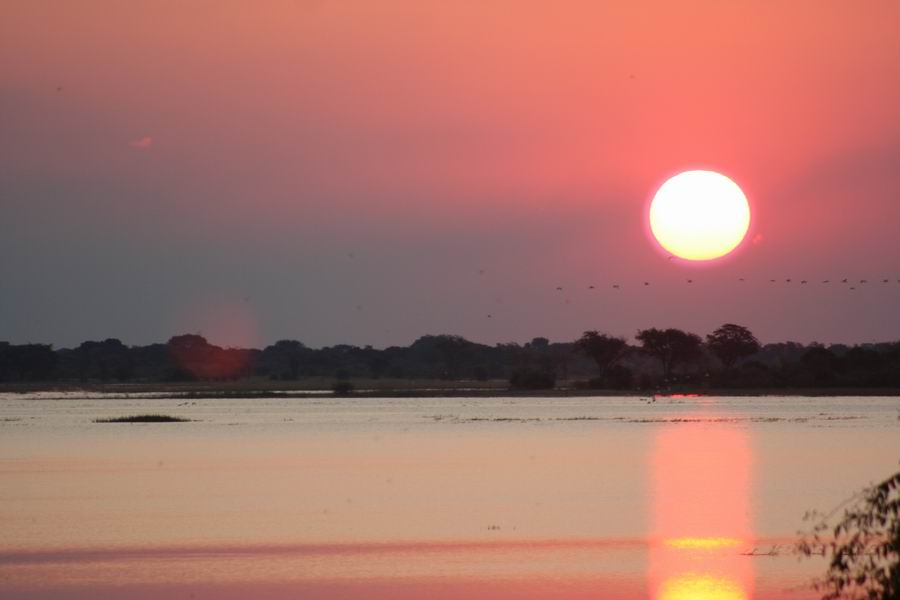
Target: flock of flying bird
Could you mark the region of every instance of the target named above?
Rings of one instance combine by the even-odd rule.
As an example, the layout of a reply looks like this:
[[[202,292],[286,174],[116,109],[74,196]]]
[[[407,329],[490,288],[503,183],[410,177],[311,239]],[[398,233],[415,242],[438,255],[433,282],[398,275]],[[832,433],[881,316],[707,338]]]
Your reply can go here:
[[[857,290],[856,285],[864,285],[869,283],[867,279],[861,279],[856,282],[851,281],[849,278],[842,278],[839,283],[849,285],[849,290]],[[623,286],[617,282],[610,285],[614,289],[621,289]],[[881,280],[882,285],[891,283],[891,279],[886,278]],[[795,281],[791,278],[787,278],[782,281],[789,284]],[[821,280],[821,284],[831,284],[831,279]],[[799,281],[799,284],[805,285],[811,282],[804,279]],[[694,279],[685,279],[686,284],[694,284]],[[769,283],[777,283],[779,279],[768,279]],[[643,286],[649,286],[652,284],[648,281],[643,281]],[[742,283],[747,280],[741,276],[737,281]],[[565,289],[561,286],[557,286],[556,291],[562,291]],[[588,289],[596,289],[596,285],[589,285]],[[896,279],[896,283],[900,284],[900,279]]]
[[[849,277],[834,281],[843,285],[847,285],[849,290],[856,290],[858,285],[865,285],[869,283],[868,279],[851,280]],[[782,281],[785,283],[790,284],[796,281],[792,278],[786,278],[782,280],[776,279],[769,279],[767,283],[774,284]],[[625,285],[618,283],[611,283],[611,288],[615,290],[621,290]],[[643,281],[636,287],[647,287],[651,286],[651,281]],[[812,283],[816,283],[803,279],[796,282],[801,285],[806,285]],[[881,279],[881,284],[889,284],[893,281],[888,278]],[[819,284],[831,284],[832,280],[828,279],[824,279]],[[695,279],[686,279],[685,284],[695,284]],[[556,292],[563,292],[565,288],[562,286],[556,286]],[[595,285],[588,285],[587,290],[594,290],[599,287]],[[737,278],[737,282],[742,283],[748,282],[746,278]],[[487,314],[487,318],[493,318],[493,314]],[[900,284],[900,279],[897,279],[895,283]],[[479,274],[484,274],[484,271],[479,271]],[[878,281],[873,279],[873,283]]]

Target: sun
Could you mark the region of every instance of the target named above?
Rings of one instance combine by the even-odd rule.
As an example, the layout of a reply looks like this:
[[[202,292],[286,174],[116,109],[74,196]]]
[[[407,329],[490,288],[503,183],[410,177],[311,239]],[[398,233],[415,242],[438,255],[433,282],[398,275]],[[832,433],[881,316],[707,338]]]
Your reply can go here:
[[[712,171],[693,170],[680,173],[667,180],[655,194],[649,209],[649,223],[653,235],[662,247],[674,256],[691,261],[705,261],[725,256],[738,247],[746,235],[750,224],[750,208],[746,197],[738,185],[726,176]]]

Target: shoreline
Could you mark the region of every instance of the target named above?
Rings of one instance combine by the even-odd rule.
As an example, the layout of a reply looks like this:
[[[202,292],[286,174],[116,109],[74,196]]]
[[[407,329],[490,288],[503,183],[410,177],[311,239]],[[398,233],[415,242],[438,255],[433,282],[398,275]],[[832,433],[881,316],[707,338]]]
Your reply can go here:
[[[505,381],[459,381],[431,380],[388,381],[380,380],[348,380],[356,389],[346,393],[335,393],[331,388],[335,380],[320,378],[293,381],[251,380],[220,382],[160,383],[156,382],[126,383],[81,383],[69,382],[0,384],[0,394],[58,393],[67,395],[84,394],[154,398],[173,396],[194,399],[231,398],[306,398],[310,397],[363,398],[418,398],[463,397],[481,398],[496,397],[548,398],[561,397],[686,397],[699,396],[738,397],[826,397],[861,396],[900,397],[900,388],[702,388],[680,387],[667,390],[645,390],[589,389],[569,387],[541,390],[524,390],[510,389]]]

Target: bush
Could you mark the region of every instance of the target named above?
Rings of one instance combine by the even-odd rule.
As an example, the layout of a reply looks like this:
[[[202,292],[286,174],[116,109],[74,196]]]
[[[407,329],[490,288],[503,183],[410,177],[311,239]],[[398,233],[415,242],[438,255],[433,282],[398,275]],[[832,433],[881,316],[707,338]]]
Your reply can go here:
[[[348,395],[353,393],[355,386],[351,382],[347,381],[338,381],[332,386],[332,390],[335,395]]]
[[[828,559],[829,565],[825,577],[814,582],[815,590],[824,593],[823,600],[891,600],[900,598],[900,471],[883,481],[863,491],[844,511],[837,523],[832,523],[833,512],[824,516],[812,512],[807,518],[815,522],[812,531],[805,534],[796,547],[803,556],[822,555]]]
[[[613,366],[605,377],[595,377],[585,381],[577,382],[575,388],[590,390],[629,390],[634,388],[634,378],[631,370],[626,367],[620,366]]]
[[[629,368],[619,365],[615,365],[609,369],[605,378],[607,386],[612,389],[631,389],[634,384],[634,378],[632,372]]]
[[[526,368],[514,370],[510,378],[510,384],[511,388],[521,390],[534,390],[551,389],[555,388],[556,382],[556,375],[551,371],[542,369]]]

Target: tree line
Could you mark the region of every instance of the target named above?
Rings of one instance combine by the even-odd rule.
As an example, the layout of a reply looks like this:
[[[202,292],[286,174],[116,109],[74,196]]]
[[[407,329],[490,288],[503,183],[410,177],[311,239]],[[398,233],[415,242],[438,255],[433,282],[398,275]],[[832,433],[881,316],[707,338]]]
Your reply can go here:
[[[0,382],[141,382],[220,381],[254,377],[288,381],[311,377],[326,377],[341,380],[365,378],[472,380],[506,380],[516,389],[546,389],[558,386],[598,389],[638,390],[687,388],[900,387],[900,342],[849,346],[789,343],[761,344],[746,327],[727,323],[704,337],[675,328],[638,330],[634,342],[597,331],[587,331],[575,341],[554,343],[540,336],[527,343],[480,344],[455,335],[425,335],[406,347],[396,346],[380,349],[343,344],[315,349],[295,340],[281,340],[262,349],[220,347],[195,334],[178,335],[163,343],[129,347],[117,339],[85,342],[74,348],[56,349],[49,345],[0,343]]]

